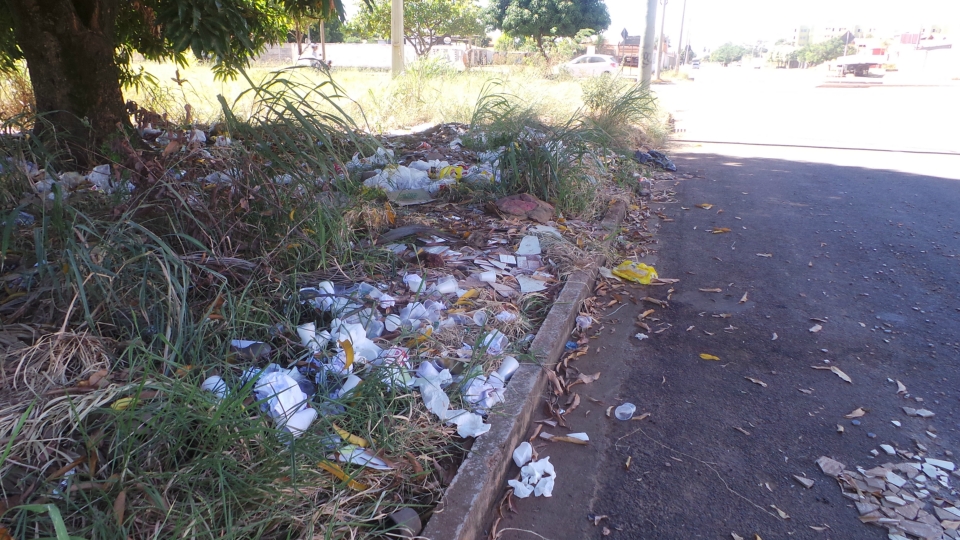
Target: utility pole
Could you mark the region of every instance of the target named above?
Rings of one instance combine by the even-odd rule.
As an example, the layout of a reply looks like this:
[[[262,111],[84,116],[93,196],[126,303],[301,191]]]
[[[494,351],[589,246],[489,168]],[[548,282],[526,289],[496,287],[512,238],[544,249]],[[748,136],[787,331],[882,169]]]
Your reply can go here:
[[[643,48],[642,55],[640,59],[641,77],[641,85],[648,88],[651,83],[651,71],[654,54],[654,38],[656,30],[656,20],[657,0],[647,0],[646,26],[643,38]]]
[[[684,32],[685,15],[685,11],[687,0],[684,0],[683,5],[680,31],[680,35],[677,47],[677,59],[675,69],[675,73],[679,75],[681,62],[681,49],[682,51],[684,64],[686,61],[686,48],[684,48],[683,36]]]
[[[330,64],[327,58],[325,44],[326,46],[325,31],[325,22],[321,19],[319,24],[320,28],[321,49],[321,53],[323,61],[329,67]]]
[[[660,0],[663,5],[663,12],[661,16],[661,25],[659,38],[658,42],[657,61],[655,73],[656,75],[656,80],[661,81],[662,56],[663,46],[665,42],[663,32],[664,34],[665,21],[666,7],[669,0]]]
[[[392,0],[391,25],[391,39],[392,55],[391,72],[392,78],[398,77],[402,72],[404,68],[404,15],[403,0]]]

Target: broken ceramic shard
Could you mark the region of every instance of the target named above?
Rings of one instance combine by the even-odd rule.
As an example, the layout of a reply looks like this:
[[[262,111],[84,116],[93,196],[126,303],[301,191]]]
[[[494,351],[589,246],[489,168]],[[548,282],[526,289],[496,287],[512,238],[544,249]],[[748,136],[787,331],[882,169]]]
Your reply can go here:
[[[524,294],[538,292],[545,290],[547,287],[543,281],[521,275],[516,277],[516,279],[520,286],[520,292]]]
[[[844,468],[844,464],[822,455],[816,462],[824,473],[830,476],[835,477],[839,476],[842,472]]]
[[[522,239],[516,251],[516,255],[525,256],[537,255],[541,254],[541,248],[539,240],[536,236],[524,236]]]

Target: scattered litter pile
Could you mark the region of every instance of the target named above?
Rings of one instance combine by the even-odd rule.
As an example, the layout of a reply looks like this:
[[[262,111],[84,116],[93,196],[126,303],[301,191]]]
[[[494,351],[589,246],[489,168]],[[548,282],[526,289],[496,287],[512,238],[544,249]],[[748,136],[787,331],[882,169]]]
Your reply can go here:
[[[960,539],[960,499],[955,488],[951,487],[951,477],[960,477],[953,462],[930,458],[922,458],[909,452],[901,451],[897,452],[888,445],[884,445],[883,451],[891,456],[898,453],[905,457],[912,456],[912,461],[897,463],[888,463],[866,470],[858,466],[855,471],[847,470],[844,464],[825,456],[818,459],[817,463],[825,474],[836,479],[840,485],[844,496],[854,502],[859,513],[861,521],[888,529],[890,540],[906,540],[910,538],[918,538],[923,540]]]

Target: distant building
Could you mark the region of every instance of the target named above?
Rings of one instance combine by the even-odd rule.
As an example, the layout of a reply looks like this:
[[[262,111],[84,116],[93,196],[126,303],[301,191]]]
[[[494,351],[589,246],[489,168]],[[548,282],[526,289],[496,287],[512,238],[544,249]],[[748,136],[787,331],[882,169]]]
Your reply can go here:
[[[835,26],[813,27],[803,25],[794,27],[791,43],[797,47],[803,47],[812,44],[830,40],[836,38],[846,38],[852,41],[858,38],[874,37],[877,31],[876,28],[858,25],[848,26]]]

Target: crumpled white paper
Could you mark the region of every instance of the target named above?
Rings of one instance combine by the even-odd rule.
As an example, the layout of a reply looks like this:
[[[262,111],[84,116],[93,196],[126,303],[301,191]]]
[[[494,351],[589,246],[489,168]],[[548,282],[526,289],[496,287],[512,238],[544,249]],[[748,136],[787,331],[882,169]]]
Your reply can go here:
[[[295,414],[306,405],[308,398],[300,388],[295,379],[283,372],[264,373],[256,382],[254,389],[255,398],[259,401],[266,400],[262,407],[281,427]]]
[[[551,497],[554,486],[556,474],[554,467],[549,461],[549,456],[539,460],[527,463],[521,467],[521,479],[508,481],[509,485],[514,488],[514,495],[520,498],[529,497],[531,493],[535,496]],[[526,453],[527,448],[522,445],[530,445],[524,441],[515,451],[514,456],[515,462],[519,464],[524,459],[529,460],[531,455]],[[519,454],[522,459],[517,460]]]
[[[483,417],[478,414],[462,410],[451,410],[446,412],[444,420],[449,424],[456,424],[459,437],[476,437],[489,431],[492,426],[483,422]]]
[[[492,376],[488,378],[483,376],[479,376],[470,380],[463,393],[465,401],[475,405],[475,411],[484,412],[490,409],[496,405],[505,401],[504,393],[505,389],[502,380],[498,377]]]
[[[450,403],[449,398],[443,388],[453,380],[449,370],[445,369],[435,375],[428,373],[424,373],[427,377],[419,377],[414,380],[414,385],[420,388],[422,397],[427,408],[430,411],[441,419],[445,419]],[[418,374],[420,373],[426,370],[418,370]]]

